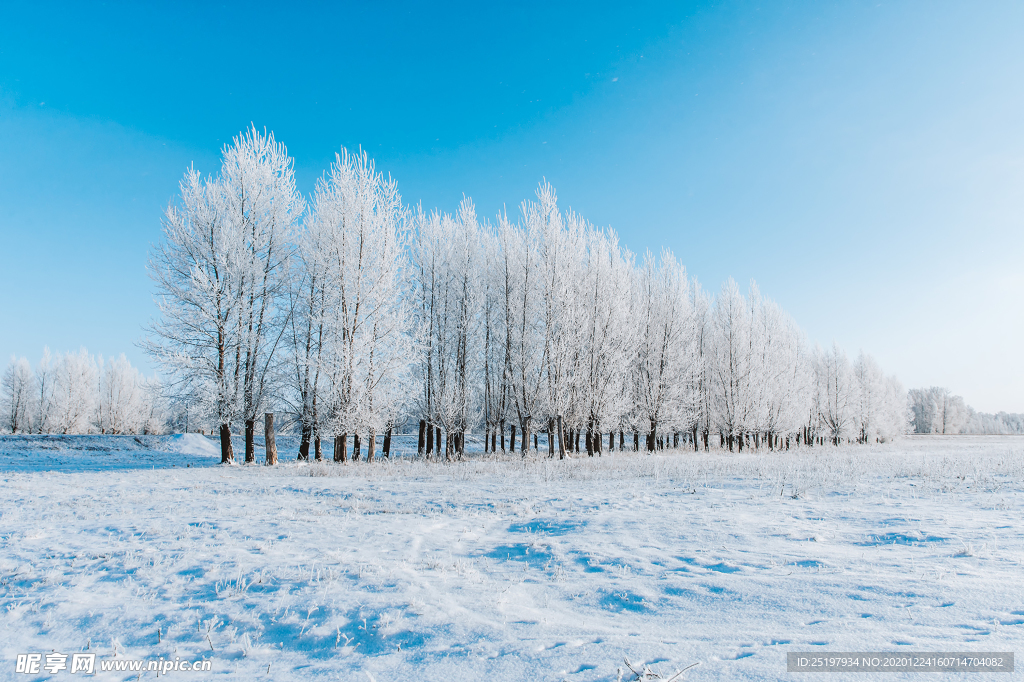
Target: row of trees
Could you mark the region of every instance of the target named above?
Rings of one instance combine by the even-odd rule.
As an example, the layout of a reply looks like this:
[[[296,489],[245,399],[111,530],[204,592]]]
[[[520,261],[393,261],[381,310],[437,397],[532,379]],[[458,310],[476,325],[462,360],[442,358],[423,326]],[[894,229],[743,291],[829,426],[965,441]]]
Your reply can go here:
[[[156,379],[147,379],[122,355],[112,359],[96,358],[83,349],[77,352],[52,355],[47,347],[34,370],[27,359],[12,357],[0,381],[0,407],[3,411],[2,429],[11,433],[80,434],[92,433],[121,434],[162,433],[166,427],[168,410]]]
[[[912,431],[916,433],[959,434],[963,433],[986,434],[1024,434],[1024,415],[1001,412],[996,414],[979,413],[968,405],[961,396],[953,394],[947,387],[930,387],[929,388],[911,389],[908,396],[910,406]]]
[[[707,449],[712,439],[731,449],[825,442],[890,440],[906,430],[908,415],[904,389],[863,353],[853,364],[839,348],[810,348],[792,319],[753,286],[745,297],[730,279],[715,298],[704,291],[670,252],[638,258],[620,245],[615,234],[558,207],[554,189],[545,182],[514,218],[501,213],[493,224],[480,220],[468,198],[454,215],[405,208],[394,181],[377,172],[365,153],[341,152],[319,182],[308,205],[295,188],[291,159],[272,135],[250,130],[225,147],[220,174],[206,178],[190,168],[181,184],[181,199],[165,213],[165,239],[150,262],[161,312],[146,346],[171,379],[170,387],[220,429],[223,460],[232,460],[231,426],[244,425],[246,461],[254,460],[254,423],[265,410],[287,410],[301,433],[300,457],[322,457],[322,440],[332,439],[335,459],[346,459],[348,435],[367,437],[369,459],[374,456],[375,434],[385,433],[385,451],[396,424],[418,422],[421,454],[458,457],[468,430],[482,431],[488,449],[528,449],[546,431],[550,455],[583,446],[591,453],[626,444],[626,431],[650,450],[681,442]]]

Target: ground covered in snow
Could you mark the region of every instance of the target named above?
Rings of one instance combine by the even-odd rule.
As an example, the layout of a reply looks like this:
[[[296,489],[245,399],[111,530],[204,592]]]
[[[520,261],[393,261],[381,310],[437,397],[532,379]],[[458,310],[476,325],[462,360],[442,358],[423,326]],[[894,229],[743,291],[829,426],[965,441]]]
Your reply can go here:
[[[283,438],[281,466],[220,466],[216,442],[196,435],[163,437],[0,437],[0,679],[32,679],[14,672],[17,653],[94,651],[100,658],[211,659],[213,670],[202,677],[289,680],[617,680],[625,658],[668,676],[695,663],[679,680],[786,679],[786,651],[1019,651],[1024,640],[1024,439],[1011,437],[927,437],[887,446],[802,449],[784,453],[607,453],[600,459],[487,458],[480,453],[454,465],[399,458],[373,464],[299,464],[291,461],[292,442]],[[916,679],[919,674],[835,674],[838,679]],[[100,679],[136,679],[137,673],[102,673]],[[67,671],[38,679],[77,678]],[[399,438],[398,450],[415,444]]]

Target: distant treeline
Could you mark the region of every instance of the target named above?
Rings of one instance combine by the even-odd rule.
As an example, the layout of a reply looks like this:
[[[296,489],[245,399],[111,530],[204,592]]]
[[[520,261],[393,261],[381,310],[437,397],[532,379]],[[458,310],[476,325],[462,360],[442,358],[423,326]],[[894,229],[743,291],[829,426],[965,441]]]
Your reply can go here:
[[[948,389],[943,387],[929,387],[931,388],[912,389],[907,393],[912,415],[911,424],[914,433],[965,434],[1024,434],[1024,414],[1000,412],[995,414],[977,412],[967,404],[961,396],[955,395]]]

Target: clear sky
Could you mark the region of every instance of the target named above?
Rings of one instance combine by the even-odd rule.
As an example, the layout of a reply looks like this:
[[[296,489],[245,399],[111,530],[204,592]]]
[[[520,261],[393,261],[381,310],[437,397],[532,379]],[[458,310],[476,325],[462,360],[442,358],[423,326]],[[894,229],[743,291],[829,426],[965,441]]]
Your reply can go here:
[[[730,276],[744,285],[752,279],[796,318],[812,342],[838,342],[853,357],[863,348],[908,386],[946,385],[980,411],[1024,411],[1024,2],[760,3],[443,3],[334,5],[171,3],[4,3],[0,16],[0,358],[87,347],[105,355],[125,352],[136,365],[151,366],[134,344],[156,311],[145,267],[150,245],[160,239],[160,217],[188,164],[215,173],[221,147],[250,123],[273,130],[295,159],[300,189],[308,193],[339,147],[364,148],[395,178],[407,203],[453,211],[464,193],[474,199],[482,217],[513,209],[546,177],[558,189],[560,204],[614,229],[633,252],[669,247],[711,292]]]

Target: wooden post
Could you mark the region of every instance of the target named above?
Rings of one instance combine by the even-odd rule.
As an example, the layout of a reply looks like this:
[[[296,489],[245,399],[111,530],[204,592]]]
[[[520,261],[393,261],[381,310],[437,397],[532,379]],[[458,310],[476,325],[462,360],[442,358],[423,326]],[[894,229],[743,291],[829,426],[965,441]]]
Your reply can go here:
[[[277,453],[274,426],[274,418],[273,413],[265,413],[265,435],[266,465],[277,465]]]
[[[247,419],[245,422],[245,463],[255,463],[254,431],[254,419]]]

